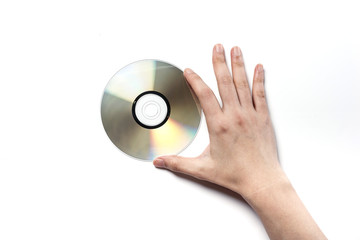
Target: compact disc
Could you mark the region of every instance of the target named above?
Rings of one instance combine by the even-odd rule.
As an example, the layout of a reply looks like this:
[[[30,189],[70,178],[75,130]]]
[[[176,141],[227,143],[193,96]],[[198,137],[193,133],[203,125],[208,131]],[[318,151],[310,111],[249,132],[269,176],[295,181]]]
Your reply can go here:
[[[181,70],[170,64],[162,61],[154,60],[141,60],[130,64],[121,69],[110,79],[104,91],[101,106],[101,115],[104,128],[108,136],[115,146],[128,155],[143,160],[152,160],[159,155],[177,154],[187,147],[193,140],[198,130],[201,119],[201,108],[198,100],[186,81]]]

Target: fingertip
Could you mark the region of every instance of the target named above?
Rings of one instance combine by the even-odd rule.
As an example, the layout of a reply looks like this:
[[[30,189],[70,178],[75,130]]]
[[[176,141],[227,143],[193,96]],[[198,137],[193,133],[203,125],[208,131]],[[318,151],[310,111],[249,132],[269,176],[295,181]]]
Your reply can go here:
[[[241,55],[242,53],[240,47],[236,46],[234,46],[231,50],[232,56],[237,57]]]
[[[165,162],[163,158],[156,158],[153,162],[154,166],[158,168],[165,168]]]
[[[187,74],[189,74],[194,73],[192,69],[188,68],[187,67],[184,71],[185,76]]]
[[[263,73],[264,68],[263,70],[263,65],[261,64],[257,64],[256,68],[257,72],[261,73],[262,71]]]
[[[218,53],[222,53],[224,50],[224,48],[222,44],[220,43],[214,45],[213,50],[214,51]]]

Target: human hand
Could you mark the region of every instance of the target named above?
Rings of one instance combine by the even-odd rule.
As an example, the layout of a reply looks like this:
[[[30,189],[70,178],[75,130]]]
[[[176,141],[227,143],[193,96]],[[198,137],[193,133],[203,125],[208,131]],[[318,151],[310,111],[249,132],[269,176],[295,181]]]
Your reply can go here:
[[[153,162],[156,167],[163,168],[182,173],[223,186],[240,194],[245,198],[278,182],[287,181],[278,161],[276,141],[265,96],[264,81],[264,70],[261,64],[257,65],[254,72],[252,94],[251,94],[244,66],[243,56],[239,47],[231,48],[231,61],[232,75],[229,70],[225,58],[224,49],[221,44],[216,44],[213,50],[213,66],[216,77],[220,95],[223,104],[220,106],[213,92],[196,73],[189,69],[185,70],[184,75],[197,96],[203,109],[205,115],[209,133],[210,144],[199,157],[189,158],[174,155],[157,157]]]
[[[243,58],[239,47],[234,47],[231,51],[231,58],[232,76],[227,66],[222,45],[218,44],[213,49],[213,65],[222,102],[221,108],[214,94],[198,75],[188,68],[184,73],[185,77],[199,99],[205,115],[209,133],[210,144],[199,157],[187,158],[173,155],[157,157],[154,161],[154,166],[190,175],[196,178],[218,184],[239,193],[257,213],[262,221],[270,239],[327,239],[301,201],[279,164],[275,136],[271,121],[265,96],[264,83],[264,71],[261,64],[257,65],[254,72],[252,94],[251,94],[245,71]]]

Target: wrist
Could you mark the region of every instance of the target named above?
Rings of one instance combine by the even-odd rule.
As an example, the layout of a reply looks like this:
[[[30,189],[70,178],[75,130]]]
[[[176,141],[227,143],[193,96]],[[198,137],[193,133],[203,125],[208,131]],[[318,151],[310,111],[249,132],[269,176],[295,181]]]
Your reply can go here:
[[[253,179],[248,178],[248,182],[242,185],[242,188],[238,192],[249,204],[255,200],[261,198],[266,197],[270,193],[283,192],[293,188],[289,180],[283,171],[280,167],[276,169],[266,173],[262,172],[262,174],[258,175],[254,174]]]
[[[305,207],[285,174],[284,174],[275,180],[271,184],[252,192],[247,195],[243,195],[244,198],[253,209],[257,213],[264,225],[271,240],[272,239],[327,239],[321,231]]]

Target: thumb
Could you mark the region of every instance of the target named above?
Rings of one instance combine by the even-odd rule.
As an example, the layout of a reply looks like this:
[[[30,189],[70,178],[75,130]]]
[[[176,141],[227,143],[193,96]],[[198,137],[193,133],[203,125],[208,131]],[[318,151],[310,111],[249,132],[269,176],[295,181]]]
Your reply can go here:
[[[172,171],[177,172],[183,173],[200,179],[202,166],[200,159],[198,158],[190,158],[173,155],[169,155],[167,156],[163,156],[156,158],[153,162],[154,165],[158,168],[164,168]]]

